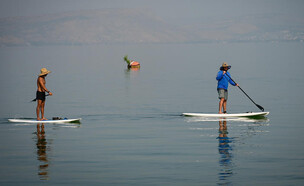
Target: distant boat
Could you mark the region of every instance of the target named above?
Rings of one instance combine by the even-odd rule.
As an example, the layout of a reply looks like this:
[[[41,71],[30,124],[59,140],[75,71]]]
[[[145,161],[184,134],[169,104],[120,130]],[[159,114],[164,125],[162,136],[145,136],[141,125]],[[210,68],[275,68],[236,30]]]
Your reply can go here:
[[[140,68],[140,63],[136,61],[130,60],[129,60],[127,55],[123,57],[125,58],[124,59],[127,64],[128,64],[128,68]]]
[[[140,63],[136,61],[131,61],[129,65],[127,66],[130,68],[139,68],[140,67]]]

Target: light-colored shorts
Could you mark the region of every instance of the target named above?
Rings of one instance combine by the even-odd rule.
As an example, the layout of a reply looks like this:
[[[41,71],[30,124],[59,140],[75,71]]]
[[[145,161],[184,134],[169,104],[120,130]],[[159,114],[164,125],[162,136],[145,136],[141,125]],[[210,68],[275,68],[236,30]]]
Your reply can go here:
[[[219,99],[224,98],[226,100],[228,100],[228,91],[224,89],[218,89]]]

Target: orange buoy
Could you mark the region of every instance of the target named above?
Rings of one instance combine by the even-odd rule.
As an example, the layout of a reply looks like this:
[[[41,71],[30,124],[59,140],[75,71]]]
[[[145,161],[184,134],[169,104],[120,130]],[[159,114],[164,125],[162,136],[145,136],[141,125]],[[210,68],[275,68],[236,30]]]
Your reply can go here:
[[[136,61],[131,61],[130,65],[131,67],[136,66],[140,66],[140,63]]]
[[[129,65],[128,64],[128,68],[129,68],[136,69],[134,68],[139,69],[140,67],[140,63],[135,61],[131,61]]]

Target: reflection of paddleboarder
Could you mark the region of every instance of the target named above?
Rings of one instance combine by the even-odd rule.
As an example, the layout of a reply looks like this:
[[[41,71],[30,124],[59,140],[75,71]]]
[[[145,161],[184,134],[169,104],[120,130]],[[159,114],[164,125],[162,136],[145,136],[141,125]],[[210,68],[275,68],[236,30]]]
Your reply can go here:
[[[226,185],[230,183],[229,180],[229,178],[233,175],[232,154],[232,150],[233,150],[230,145],[230,143],[233,141],[226,135],[228,134],[227,125],[227,121],[225,120],[223,121],[219,121],[219,135],[217,139],[219,140],[218,150],[220,155],[220,159],[219,162],[221,169],[219,175],[220,185]]]
[[[37,116],[37,120],[46,120],[46,119],[44,116],[45,96],[46,98],[45,92],[47,92],[51,97],[52,93],[46,88],[45,83],[46,85],[45,77],[52,71],[48,71],[46,68],[42,68],[38,78],[37,81],[37,90],[36,95],[37,105],[36,110]],[[41,117],[40,119],[39,115],[41,111]]]
[[[227,110],[226,110],[228,95],[228,81],[231,85],[235,86],[239,86],[238,84],[232,81],[230,77],[231,77],[230,73],[227,71],[232,67],[225,62],[224,62],[220,68],[220,70],[217,75],[216,80],[218,80],[218,84],[217,88],[219,96],[220,101],[219,104],[219,114],[226,113]],[[222,111],[223,108],[223,113]]]
[[[49,179],[48,178],[48,169],[49,163],[48,165],[47,150],[47,142],[45,136],[45,131],[44,124],[41,124],[41,128],[40,129],[40,124],[37,124],[37,151],[38,159],[40,162],[38,175],[40,176],[40,179],[45,180]]]

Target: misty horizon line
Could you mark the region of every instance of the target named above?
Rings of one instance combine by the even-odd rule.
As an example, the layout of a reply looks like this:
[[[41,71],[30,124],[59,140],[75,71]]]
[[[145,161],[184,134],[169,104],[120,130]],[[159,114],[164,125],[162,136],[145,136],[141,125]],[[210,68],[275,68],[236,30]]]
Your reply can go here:
[[[169,22],[161,17],[146,9],[132,8],[104,8],[100,9],[91,9],[64,11],[66,12],[48,14],[33,16],[18,16],[14,17],[0,18],[0,46],[22,46],[45,45],[85,45],[108,44],[128,44],[195,43],[218,43],[263,42],[304,42],[304,25],[302,20],[288,17],[283,14],[264,14],[258,15],[254,14],[241,17],[226,17],[222,19],[217,18],[201,20],[193,23],[185,24],[178,24]]]

